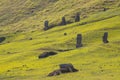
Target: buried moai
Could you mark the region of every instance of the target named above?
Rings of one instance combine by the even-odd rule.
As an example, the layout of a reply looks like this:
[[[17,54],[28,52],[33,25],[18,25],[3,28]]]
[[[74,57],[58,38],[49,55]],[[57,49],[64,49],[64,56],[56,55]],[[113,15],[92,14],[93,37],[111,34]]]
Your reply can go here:
[[[67,24],[66,21],[65,17],[62,17],[62,20],[61,25],[66,25]]]
[[[56,76],[64,73],[77,72],[80,70],[75,69],[73,65],[71,64],[61,64],[59,65],[60,69],[56,70],[55,70],[52,72],[47,75],[49,76]]]
[[[49,28],[49,21],[45,21],[44,24],[44,30],[48,30]]]
[[[79,48],[83,46],[82,41],[82,35],[80,34],[78,34],[76,40],[76,48]]]
[[[103,42],[105,43],[109,43],[108,38],[108,32],[105,32],[103,38]]]
[[[75,22],[79,22],[80,20],[80,14],[78,12],[75,17]]]

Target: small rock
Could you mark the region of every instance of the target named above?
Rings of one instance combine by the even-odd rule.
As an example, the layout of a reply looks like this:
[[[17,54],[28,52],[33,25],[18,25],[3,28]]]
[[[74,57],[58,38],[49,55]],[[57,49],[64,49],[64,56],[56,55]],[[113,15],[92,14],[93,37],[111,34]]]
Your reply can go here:
[[[65,37],[67,34],[68,33],[64,33]]]
[[[33,40],[33,38],[29,38],[29,40]]]

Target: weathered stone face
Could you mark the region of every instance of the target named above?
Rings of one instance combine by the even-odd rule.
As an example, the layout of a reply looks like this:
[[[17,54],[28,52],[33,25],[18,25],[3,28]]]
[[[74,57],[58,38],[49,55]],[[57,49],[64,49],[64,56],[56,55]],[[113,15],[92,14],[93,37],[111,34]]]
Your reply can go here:
[[[75,17],[75,22],[79,22],[80,20],[80,14],[78,12]]]
[[[108,38],[108,32],[105,32],[103,38],[103,43],[109,43]]]
[[[82,43],[82,35],[80,34],[78,34],[76,40],[76,48],[79,48],[83,46]]]
[[[48,30],[49,28],[49,21],[45,21],[44,24],[44,30]]]
[[[66,25],[66,21],[65,17],[62,17],[62,20],[61,25]]]
[[[1,43],[7,38],[4,37],[0,37],[0,43]]]

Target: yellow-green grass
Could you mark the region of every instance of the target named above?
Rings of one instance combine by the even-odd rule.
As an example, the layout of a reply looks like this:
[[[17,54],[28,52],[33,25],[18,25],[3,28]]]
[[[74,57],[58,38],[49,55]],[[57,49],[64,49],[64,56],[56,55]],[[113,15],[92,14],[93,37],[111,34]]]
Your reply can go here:
[[[0,80],[119,80],[120,70],[120,40],[119,33],[120,35],[120,13],[119,8],[105,12],[103,12],[93,15],[90,17],[81,21],[82,22],[74,23],[69,25],[63,26],[58,26],[47,31],[41,31],[27,32],[6,34],[7,40],[0,44]],[[63,74],[59,76],[51,77],[47,77],[48,73],[59,68],[59,64],[63,64],[61,63],[72,63],[79,71],[80,72],[73,73]],[[44,52],[46,51],[54,51],[58,52],[58,54],[44,59],[38,59],[38,56]],[[76,43],[76,38],[77,34],[82,34],[83,36],[83,47],[81,48],[76,49],[75,47]],[[106,44],[103,44],[102,39],[104,32],[109,32],[109,39],[110,43]],[[59,50],[68,50],[71,49],[70,51],[62,52],[57,51]],[[87,22],[87,24],[81,25],[81,24],[85,22]],[[63,33],[67,33],[66,37]],[[29,38],[33,38],[33,40],[29,40]]]

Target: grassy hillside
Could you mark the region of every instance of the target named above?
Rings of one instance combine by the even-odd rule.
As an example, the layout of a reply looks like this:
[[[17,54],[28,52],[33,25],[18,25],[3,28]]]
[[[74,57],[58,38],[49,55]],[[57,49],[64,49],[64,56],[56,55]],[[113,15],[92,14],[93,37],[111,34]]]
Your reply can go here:
[[[49,20],[51,24],[56,24],[61,21],[61,17],[66,16],[67,20],[72,21],[73,21],[74,14],[77,12],[80,12],[81,14],[82,19],[86,18],[90,16],[95,13],[102,12],[103,12],[105,8],[105,10],[114,9],[118,7],[120,7],[120,1],[118,0],[21,0],[23,1],[19,0],[0,0],[0,28],[1,26],[0,31],[1,31],[0,33],[5,32],[2,34],[9,33],[25,31],[35,31],[37,30],[41,31],[43,27],[43,23],[45,20]]]
[[[0,80],[119,80],[120,70],[120,43],[120,36],[119,38],[120,30],[120,10],[119,5],[120,1],[118,0],[68,0],[70,1],[64,0],[46,0],[46,3],[42,0],[10,0],[10,2],[7,0],[0,0],[0,14],[0,22],[1,28],[0,26],[1,33],[0,31],[0,36],[4,36],[7,38],[4,42],[0,44]],[[60,21],[61,16],[65,16],[71,21],[73,21],[73,15],[77,12],[81,12],[82,16],[82,20],[78,23],[74,23],[64,26],[57,26],[47,31],[42,31],[43,25],[43,21],[47,19],[51,21],[51,24],[55,24]],[[51,77],[47,77],[47,74],[52,71],[59,68],[58,65],[64,63],[72,63],[80,72],[73,73],[63,74],[59,76]],[[55,51],[59,53],[54,56],[43,59],[38,59],[38,56],[46,51]],[[78,49],[75,48],[76,42],[76,35],[80,33],[83,35],[83,47]],[[102,44],[102,37],[105,31],[109,33],[109,39],[110,43],[106,44]],[[29,13],[29,10],[37,5],[37,7],[33,13]],[[106,11],[102,11],[103,7],[109,9]],[[62,52],[59,50],[68,50],[71,49],[70,51],[66,51]],[[67,33],[66,37],[63,33]],[[11,15],[12,12],[16,15]],[[84,16],[88,16],[85,19]],[[30,40],[31,37],[34,40]]]

